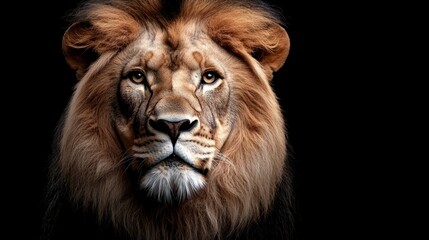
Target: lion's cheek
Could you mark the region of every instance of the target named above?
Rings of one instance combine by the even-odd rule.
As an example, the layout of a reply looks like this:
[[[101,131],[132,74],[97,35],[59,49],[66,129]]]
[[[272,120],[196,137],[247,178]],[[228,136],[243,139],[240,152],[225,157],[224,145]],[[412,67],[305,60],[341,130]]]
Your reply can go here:
[[[142,131],[145,129],[140,126],[145,122],[144,116],[145,115],[141,113],[146,109],[141,109],[142,105],[147,102],[146,96],[148,95],[146,89],[142,86],[137,85],[133,84],[126,80],[122,80],[120,84],[119,92],[116,105],[114,105],[115,107],[114,115],[111,118],[115,120],[117,132],[123,145],[125,149],[129,149],[133,146],[135,137],[139,135],[144,134],[144,132],[135,132],[135,130]]]
[[[221,150],[229,137],[232,130],[232,127],[229,125],[220,125],[217,130],[216,133],[215,137],[216,141],[216,148]]]
[[[132,129],[132,123],[130,122],[126,123],[124,119],[123,121],[118,121],[116,125],[116,128],[121,141],[125,149],[130,149],[133,144],[133,140],[135,137],[135,135]]]

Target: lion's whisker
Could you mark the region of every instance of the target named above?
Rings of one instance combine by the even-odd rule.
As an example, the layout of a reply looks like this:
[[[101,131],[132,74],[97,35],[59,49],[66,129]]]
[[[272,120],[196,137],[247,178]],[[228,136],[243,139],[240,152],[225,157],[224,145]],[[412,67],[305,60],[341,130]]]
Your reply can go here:
[[[228,164],[229,165],[233,166],[234,164],[229,158],[219,151],[216,151],[215,158],[213,159],[218,160],[213,163],[217,164],[221,163],[219,162],[221,161]]]

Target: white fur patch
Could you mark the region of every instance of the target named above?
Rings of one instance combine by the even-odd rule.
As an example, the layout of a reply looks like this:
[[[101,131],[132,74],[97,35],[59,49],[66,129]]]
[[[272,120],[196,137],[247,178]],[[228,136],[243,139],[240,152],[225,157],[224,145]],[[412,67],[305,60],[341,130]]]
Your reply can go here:
[[[182,165],[166,166],[164,163],[159,166],[157,166],[148,171],[142,179],[140,187],[147,191],[148,196],[155,198],[160,202],[172,203],[176,201],[181,202],[190,197],[196,191],[204,187],[205,183],[205,179],[198,173],[189,167]]]

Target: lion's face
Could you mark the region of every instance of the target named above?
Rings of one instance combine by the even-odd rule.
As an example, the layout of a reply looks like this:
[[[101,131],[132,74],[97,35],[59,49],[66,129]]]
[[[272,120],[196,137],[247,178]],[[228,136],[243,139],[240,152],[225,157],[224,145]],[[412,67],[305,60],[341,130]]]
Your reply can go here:
[[[60,136],[57,169],[74,202],[97,211],[101,219],[111,218],[114,225],[137,237],[145,236],[149,239],[163,239],[171,237],[171,228],[180,229],[176,233],[176,239],[208,239],[235,231],[269,210],[281,182],[286,175],[286,132],[280,107],[270,82],[274,74],[285,62],[289,49],[289,39],[285,30],[264,6],[246,0],[244,5],[237,1],[191,0],[178,1],[180,8],[171,15],[165,15],[161,0],[133,0],[129,1],[111,1],[107,4],[97,3],[85,5],[77,15],[75,21],[64,34],[63,47],[66,61],[77,73],[78,83],[65,114]]]
[[[236,70],[245,67],[237,61],[235,57],[223,50],[216,44],[193,23],[186,28],[173,28],[169,33],[156,29],[146,31],[131,45],[113,60],[108,68],[115,69],[110,75],[118,84],[116,125],[125,149],[131,157],[131,169],[137,179],[139,188],[144,192],[162,202],[181,201],[188,198],[195,192],[203,188],[214,161],[230,132],[232,122],[234,122],[234,103],[230,98]],[[180,40],[179,46],[171,47],[171,33]],[[180,32],[173,32],[174,29],[180,29]]]

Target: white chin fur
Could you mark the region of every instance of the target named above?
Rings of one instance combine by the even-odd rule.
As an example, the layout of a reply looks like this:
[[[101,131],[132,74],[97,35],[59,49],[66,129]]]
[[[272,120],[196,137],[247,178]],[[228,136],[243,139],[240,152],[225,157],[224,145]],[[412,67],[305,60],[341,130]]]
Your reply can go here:
[[[166,169],[165,167],[155,167],[149,170],[144,176],[141,181],[141,189],[147,190],[147,195],[154,198],[160,202],[170,203],[175,202],[182,202],[190,197],[196,191],[204,187],[205,183],[204,177],[200,174],[188,167],[182,168],[181,169],[174,167]]]

